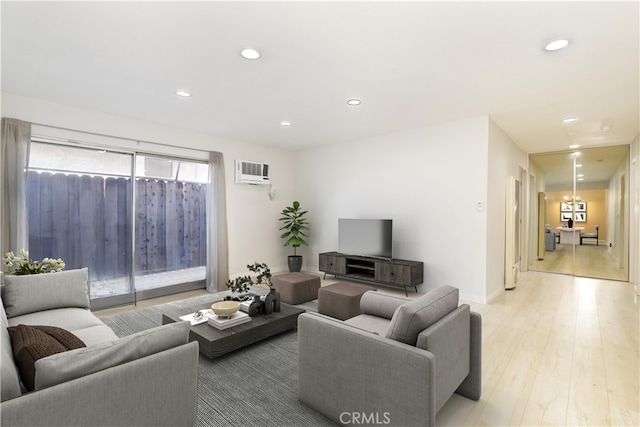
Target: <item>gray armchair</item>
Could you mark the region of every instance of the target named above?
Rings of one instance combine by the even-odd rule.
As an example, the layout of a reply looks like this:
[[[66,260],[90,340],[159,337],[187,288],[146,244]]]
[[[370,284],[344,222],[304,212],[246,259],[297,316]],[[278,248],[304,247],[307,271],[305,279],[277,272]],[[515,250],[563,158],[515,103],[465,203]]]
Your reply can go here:
[[[552,231],[552,230],[549,224],[546,224],[545,229],[545,251],[549,251],[552,252],[555,250],[556,246],[556,233]]]
[[[369,291],[361,299],[361,315],[342,321],[314,313],[305,313],[299,317],[298,392],[299,400],[338,424],[379,424],[403,426],[435,426],[435,416],[454,392],[477,401],[481,396],[481,317],[465,304],[458,306],[458,289],[448,286],[440,286],[414,301]]]

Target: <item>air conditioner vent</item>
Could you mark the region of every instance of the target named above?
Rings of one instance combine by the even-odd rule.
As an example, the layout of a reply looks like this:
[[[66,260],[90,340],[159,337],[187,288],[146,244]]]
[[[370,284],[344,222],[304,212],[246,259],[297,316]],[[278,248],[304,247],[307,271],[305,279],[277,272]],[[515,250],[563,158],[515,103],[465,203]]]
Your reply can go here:
[[[270,183],[269,174],[269,165],[264,163],[244,160],[235,160],[235,183],[240,184],[245,184],[262,185]]]

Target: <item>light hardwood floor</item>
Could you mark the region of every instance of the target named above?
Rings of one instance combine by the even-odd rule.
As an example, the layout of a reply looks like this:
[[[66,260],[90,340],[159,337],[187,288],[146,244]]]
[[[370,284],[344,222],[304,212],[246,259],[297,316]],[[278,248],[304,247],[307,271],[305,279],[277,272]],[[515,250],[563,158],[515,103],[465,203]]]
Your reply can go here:
[[[483,327],[482,397],[477,403],[455,394],[436,416],[437,426],[500,426],[523,425],[527,426],[566,425],[574,426],[639,425],[640,388],[639,305],[631,283],[575,277],[567,275],[531,271],[522,273],[515,289],[504,293],[489,304],[470,303],[473,310],[481,314]],[[403,296],[405,292],[380,286],[378,291]],[[97,312],[102,315],[135,308],[129,307]],[[322,281],[323,286],[337,281],[330,279]],[[158,302],[184,297],[171,296]],[[412,299],[420,294],[408,293]],[[144,305],[156,303],[148,300]]]
[[[530,269],[541,271],[555,272],[566,274],[574,274],[579,276],[599,278],[624,281],[628,280],[628,273],[626,269],[618,267],[618,263],[612,254],[611,249],[605,245],[586,244],[576,246],[575,259],[573,255],[572,245],[558,244],[553,252],[545,252],[545,258],[534,262]]]
[[[639,425],[639,308],[632,284],[540,272],[525,272],[514,290],[506,292],[488,305],[470,304],[483,318],[483,386],[481,400],[476,403],[455,394],[437,415],[437,425],[493,425],[497,426],[520,425],[534,426],[553,425],[587,425],[606,426]]]

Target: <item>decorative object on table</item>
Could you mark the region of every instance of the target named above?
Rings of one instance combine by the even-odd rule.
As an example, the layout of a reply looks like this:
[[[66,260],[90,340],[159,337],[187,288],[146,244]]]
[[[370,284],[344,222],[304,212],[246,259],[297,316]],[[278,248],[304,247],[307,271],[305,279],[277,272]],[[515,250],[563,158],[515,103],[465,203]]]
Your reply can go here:
[[[209,318],[209,316],[213,315],[213,311],[210,309],[206,309],[202,310],[199,310],[193,313],[178,317],[180,320],[189,321],[192,326],[207,322]]]
[[[10,270],[4,274],[15,275],[24,275],[50,273],[61,272],[65,266],[64,260],[60,259],[45,258],[41,261],[34,261],[29,258],[29,253],[23,249],[18,250],[19,257],[12,252],[7,252],[3,259],[4,263]]]
[[[214,314],[222,318],[231,318],[234,314],[238,312],[240,307],[240,302],[236,301],[220,301],[211,305],[211,308]]]
[[[256,295],[250,300],[245,301],[240,304],[240,311],[247,313],[250,317],[254,317],[261,314],[264,314],[264,303],[259,295]]]
[[[251,317],[246,313],[239,311],[228,317],[220,318],[222,317],[210,316],[208,318],[208,324],[220,330],[227,329],[251,321]]]
[[[284,246],[292,246],[294,249],[294,254],[288,256],[288,266],[290,272],[300,272],[303,260],[301,255],[297,255],[296,248],[302,245],[308,246],[308,243],[303,239],[310,236],[305,232],[310,228],[308,222],[305,216],[308,212],[300,209],[300,202],[294,201],[292,206],[284,208],[281,213],[281,217],[278,221],[282,221],[283,225],[279,230],[286,230],[280,237],[285,239]]]
[[[227,282],[227,287],[234,293],[247,293],[251,285],[267,285],[270,291],[266,296],[257,296],[250,293],[246,295],[238,296],[229,296],[225,297],[225,301],[240,301],[240,310],[252,316],[263,314],[269,314],[280,311],[280,295],[272,286],[271,280],[272,276],[270,269],[266,263],[261,263],[255,262],[246,266],[250,271],[258,274],[254,279],[249,276],[242,276]]]
[[[280,294],[275,289],[271,289],[269,294],[262,296],[254,296],[253,300],[248,300],[240,303],[240,311],[247,313],[251,318],[261,314],[265,314],[268,315],[281,310],[280,302],[281,302]]]
[[[246,266],[252,272],[258,273],[254,281],[249,275],[247,275],[228,280],[227,287],[234,293],[245,293],[249,291],[249,287],[253,285],[264,284],[271,288],[271,279],[272,275],[270,269],[266,263],[261,263],[255,262]]]
[[[280,312],[280,305],[281,301],[280,294],[276,290],[272,288],[269,293],[265,296],[264,305],[264,314],[271,314],[274,312]]]

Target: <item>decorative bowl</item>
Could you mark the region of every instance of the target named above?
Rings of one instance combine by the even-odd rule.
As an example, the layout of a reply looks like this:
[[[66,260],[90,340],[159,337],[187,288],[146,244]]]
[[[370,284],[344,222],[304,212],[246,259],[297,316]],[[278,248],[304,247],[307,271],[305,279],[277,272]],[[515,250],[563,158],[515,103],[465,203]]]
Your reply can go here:
[[[239,310],[240,305],[240,301],[222,301],[214,303],[211,307],[213,312],[219,317],[230,317]]]

